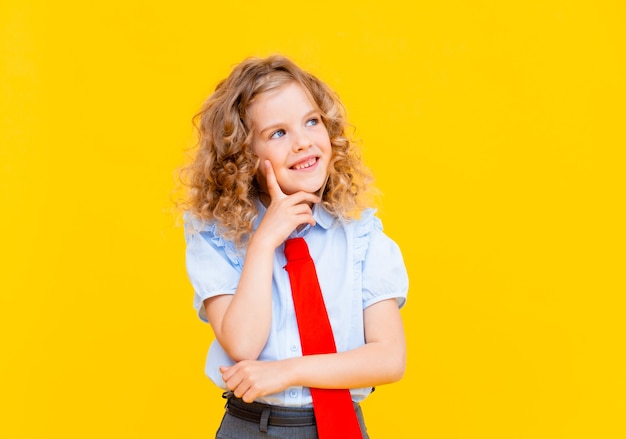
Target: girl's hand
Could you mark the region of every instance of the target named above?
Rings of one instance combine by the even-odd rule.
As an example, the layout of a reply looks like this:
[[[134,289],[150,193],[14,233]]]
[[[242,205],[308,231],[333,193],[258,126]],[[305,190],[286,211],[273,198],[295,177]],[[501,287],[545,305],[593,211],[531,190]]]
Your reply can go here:
[[[276,248],[300,225],[305,224],[315,225],[315,220],[312,213],[312,205],[320,201],[319,197],[314,194],[302,191],[289,195],[284,194],[278,183],[272,165],[268,159],[264,164],[266,172],[266,182],[268,191],[270,198],[270,202],[265,215],[261,223],[254,236],[255,240],[263,239],[267,239],[269,244]]]
[[[240,398],[249,403],[254,401],[256,398],[285,390],[289,385],[288,380],[286,378],[288,371],[281,367],[281,362],[275,361],[271,362],[263,361],[243,360],[230,367],[220,366],[222,378],[226,384],[228,389],[232,391],[236,397]]]

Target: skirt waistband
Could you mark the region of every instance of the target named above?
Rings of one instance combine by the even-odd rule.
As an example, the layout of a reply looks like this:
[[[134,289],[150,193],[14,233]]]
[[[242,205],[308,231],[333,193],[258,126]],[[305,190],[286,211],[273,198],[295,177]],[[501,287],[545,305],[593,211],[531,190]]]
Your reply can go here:
[[[234,396],[232,392],[225,392],[222,397],[227,399],[225,407],[227,413],[238,418],[256,423],[265,428],[267,425],[297,427],[317,425],[316,424],[313,408],[307,408],[276,406],[257,402],[247,403],[240,399]]]

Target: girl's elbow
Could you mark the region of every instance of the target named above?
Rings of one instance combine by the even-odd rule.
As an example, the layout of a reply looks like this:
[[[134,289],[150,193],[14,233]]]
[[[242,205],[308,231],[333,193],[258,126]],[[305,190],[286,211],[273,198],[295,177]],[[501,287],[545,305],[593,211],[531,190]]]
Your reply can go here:
[[[230,359],[237,363],[238,362],[246,360],[256,360],[260,357],[260,352],[249,350],[244,350],[238,349],[240,350],[225,350]]]
[[[267,338],[256,337],[256,338],[248,336],[244,333],[231,331],[221,331],[219,335],[216,332],[216,337],[220,345],[224,350],[230,359],[236,362],[247,360],[257,360],[263,350],[267,340]]]
[[[406,369],[406,356],[403,351],[402,355],[391,356],[390,359],[391,360],[388,366],[388,375],[389,383],[397,382],[402,379],[405,373]]]
[[[257,360],[260,355],[262,350],[255,346],[250,345],[244,346],[240,343],[236,343],[232,345],[227,344],[222,346],[229,358],[236,362],[247,360]]]
[[[402,379],[405,373],[406,369],[406,364],[407,363],[403,362],[399,364],[395,370],[395,373],[393,377],[393,383]]]

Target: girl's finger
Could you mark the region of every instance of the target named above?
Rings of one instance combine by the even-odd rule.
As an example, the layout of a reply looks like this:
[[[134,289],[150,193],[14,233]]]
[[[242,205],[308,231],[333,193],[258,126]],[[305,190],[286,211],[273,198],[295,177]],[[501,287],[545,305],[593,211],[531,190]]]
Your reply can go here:
[[[270,160],[265,160],[264,164],[266,171],[266,183],[267,187],[271,200],[285,197],[285,195],[282,191],[278,183],[272,166]]]

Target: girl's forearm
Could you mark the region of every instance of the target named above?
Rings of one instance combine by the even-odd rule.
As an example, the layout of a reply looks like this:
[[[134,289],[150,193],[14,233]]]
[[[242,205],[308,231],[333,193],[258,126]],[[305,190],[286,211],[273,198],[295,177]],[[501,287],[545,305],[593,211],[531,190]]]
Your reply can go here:
[[[342,353],[302,357],[293,359],[292,379],[295,385],[324,388],[354,388],[380,385],[389,383],[399,380],[404,374],[406,359],[406,347],[405,336],[401,317],[395,299],[386,299],[367,307],[364,311],[364,321],[365,345]]]
[[[305,356],[283,360],[281,367],[289,378],[290,386],[296,385],[301,386],[323,388],[356,388],[382,385],[397,381],[404,375],[406,359],[406,353],[404,337],[394,341],[369,343],[356,349],[346,352],[330,354]]]
[[[224,314],[221,326],[219,341],[230,357],[236,361],[257,359],[266,343],[270,332],[272,315],[272,279],[274,248],[252,240],[248,249],[239,284],[237,290]]]

